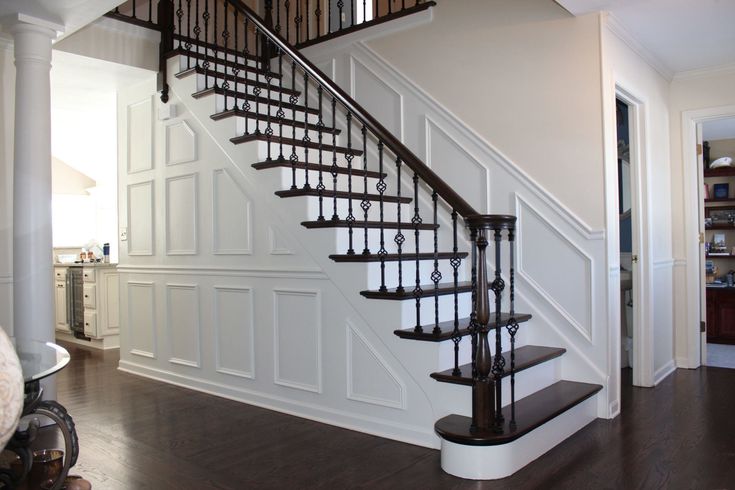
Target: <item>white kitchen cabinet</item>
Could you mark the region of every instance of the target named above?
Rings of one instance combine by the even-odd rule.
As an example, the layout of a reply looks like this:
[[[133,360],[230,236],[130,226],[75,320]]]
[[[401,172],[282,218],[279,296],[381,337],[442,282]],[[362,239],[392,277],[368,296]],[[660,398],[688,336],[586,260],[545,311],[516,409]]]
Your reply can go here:
[[[60,280],[55,280],[55,325],[56,329],[65,332],[70,332],[67,315],[66,284],[64,274],[64,278]],[[57,272],[57,278],[58,276],[58,270]]]

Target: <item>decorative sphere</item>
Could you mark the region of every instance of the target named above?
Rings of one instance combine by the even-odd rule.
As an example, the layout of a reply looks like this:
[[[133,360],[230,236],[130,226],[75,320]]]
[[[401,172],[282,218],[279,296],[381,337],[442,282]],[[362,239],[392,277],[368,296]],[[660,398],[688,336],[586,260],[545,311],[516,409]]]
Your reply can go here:
[[[24,399],[24,386],[21,365],[11,341],[4,330],[0,327],[0,449],[4,448],[6,444],[13,434],[18,424],[22,412]]]

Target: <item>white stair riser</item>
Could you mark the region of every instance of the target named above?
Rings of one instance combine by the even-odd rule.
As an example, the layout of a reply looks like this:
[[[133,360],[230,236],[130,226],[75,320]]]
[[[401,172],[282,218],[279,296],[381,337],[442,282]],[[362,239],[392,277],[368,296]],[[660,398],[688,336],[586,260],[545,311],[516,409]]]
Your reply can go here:
[[[285,103],[291,102],[291,94],[278,91],[277,82],[273,84],[273,88],[269,92],[268,88],[255,85],[251,83],[247,83],[243,80],[238,80],[236,85],[234,80],[226,80],[229,89],[235,91],[239,94],[248,94],[253,95],[258,87],[260,91],[259,97],[272,98],[276,104],[279,99]],[[206,76],[203,74],[196,74],[196,84],[197,90],[203,90],[217,86],[223,88],[225,80],[212,76]],[[239,105],[242,105],[243,101],[241,95],[238,95]],[[235,98],[232,96],[227,96],[230,103]],[[300,102],[301,98],[296,96],[297,102]]]
[[[204,60],[193,58],[192,57],[189,63],[185,57],[179,57],[179,71],[183,71],[197,66],[204,68]],[[207,68],[207,72],[216,72],[231,75],[235,75],[235,71],[232,67],[224,65],[220,63],[216,64],[211,60]],[[245,76],[252,80],[257,80],[264,83],[269,83],[266,76],[255,71],[245,70],[241,67],[238,70],[238,76],[244,77]],[[271,83],[278,83],[278,78],[274,77],[271,77]],[[286,86],[286,79],[284,79],[284,86]]]
[[[295,139],[302,141],[307,131],[310,141],[314,143],[319,143],[319,136],[317,131],[310,128],[304,131],[303,122],[297,122],[294,132],[294,125],[290,119],[286,122],[278,123],[272,110],[270,114],[275,117],[269,122],[274,138],[276,138],[281,135],[286,138]],[[322,147],[323,162],[331,164],[332,156],[333,135],[325,130],[322,134]],[[259,120],[249,117],[247,120],[248,133],[253,133],[257,128],[264,134],[268,127],[268,120]],[[244,134],[246,121],[244,117],[237,117],[237,134]],[[318,163],[318,149],[310,149],[310,160],[314,163]],[[288,156],[291,152],[291,146],[284,144],[284,155],[288,149]],[[336,135],[336,141],[337,145],[341,145],[339,135]],[[230,98],[229,103],[231,108],[234,101]]]

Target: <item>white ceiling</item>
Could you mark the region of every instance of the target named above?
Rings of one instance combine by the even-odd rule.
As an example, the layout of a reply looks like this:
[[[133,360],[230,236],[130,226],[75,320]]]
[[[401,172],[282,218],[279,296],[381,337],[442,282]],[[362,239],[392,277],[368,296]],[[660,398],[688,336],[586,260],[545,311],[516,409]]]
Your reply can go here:
[[[607,11],[616,19],[619,24],[663,66],[672,73],[731,65],[735,65],[735,0],[554,0],[574,15],[581,15],[598,11]]]
[[[730,139],[735,138],[735,118],[724,118],[721,119],[706,121],[702,124],[702,135],[704,141],[726,139]]]
[[[67,36],[98,18],[125,1],[123,0],[0,0],[0,24],[6,18],[10,20],[20,14],[32,18],[61,32],[61,38]]]

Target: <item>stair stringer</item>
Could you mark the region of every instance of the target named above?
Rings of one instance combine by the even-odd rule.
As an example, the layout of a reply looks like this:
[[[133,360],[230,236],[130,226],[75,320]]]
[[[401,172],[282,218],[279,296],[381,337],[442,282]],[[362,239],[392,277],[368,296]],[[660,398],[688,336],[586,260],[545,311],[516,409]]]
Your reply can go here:
[[[517,263],[517,310],[533,314],[533,326],[523,326],[520,330],[528,332],[527,343],[563,347],[567,349],[562,362],[564,379],[603,384],[604,389],[596,395],[598,417],[614,417],[619,410],[618,374],[609,371],[619,350],[608,327],[607,297],[609,288],[605,231],[591,228],[538,182],[525,173],[521,165],[509,158],[425,91],[419,83],[410,79],[372,49],[357,35],[347,43],[330,41],[304,49],[303,54],[318,67],[329,67],[334,81],[365,107],[373,107],[393,98],[400,103],[400,113],[393,122],[385,113],[375,116],[387,127],[400,126],[404,144],[443,177],[451,176],[441,159],[432,158],[433,145],[442,144],[453,153],[452,172],[476,171],[488,185],[482,189],[485,194],[472,194],[479,189],[460,187],[456,189],[478,210],[519,216],[518,247],[533,245],[523,237],[539,229],[539,223],[548,228],[544,237],[559,242],[566,253],[586,269],[582,277],[584,284],[554,284],[545,271],[523,270],[524,263]],[[566,289],[588,299],[582,318],[571,313],[557,294]],[[532,230],[528,230],[528,216],[539,217]],[[544,254],[542,242],[537,244],[535,253]],[[549,264],[560,263],[555,257],[549,257]]]
[[[228,140],[233,136],[232,125],[213,121],[209,117],[215,109],[215,104],[206,98],[196,100],[185,95],[197,90],[192,78],[185,78],[171,83],[172,93],[179,98],[224,151],[249,188],[257,189],[258,199],[271,203],[269,207],[278,217],[279,223],[322,269],[332,283],[343,293],[344,301],[357,311],[371,332],[391,354],[392,358],[409,374],[411,379],[422,391],[422,399],[430,408],[431,422],[427,424],[427,430],[433,430],[433,423],[443,416],[453,413],[467,415],[471,414],[471,397],[468,388],[438,383],[428,376],[432,372],[452,367],[453,355],[451,342],[438,343],[401,340],[392,333],[394,329],[411,327],[406,311],[412,308],[411,302],[369,300],[358,295],[362,286],[354,278],[366,275],[364,264],[336,264],[328,258],[338,240],[334,230],[306,230],[299,223],[307,218],[301,198],[281,199],[271,194],[281,188],[282,180],[278,172],[257,171],[251,168],[252,151],[244,148],[255,144],[234,145]],[[561,378],[557,360],[546,366],[545,376],[534,376],[533,372],[540,373],[543,368],[538,367],[518,376],[517,389],[519,394],[533,392]],[[463,362],[469,359],[469,342],[465,340],[463,350]],[[518,346],[524,345],[525,334],[520,334]],[[431,447],[438,447],[438,440],[435,436]],[[405,318],[402,326],[400,318]]]

